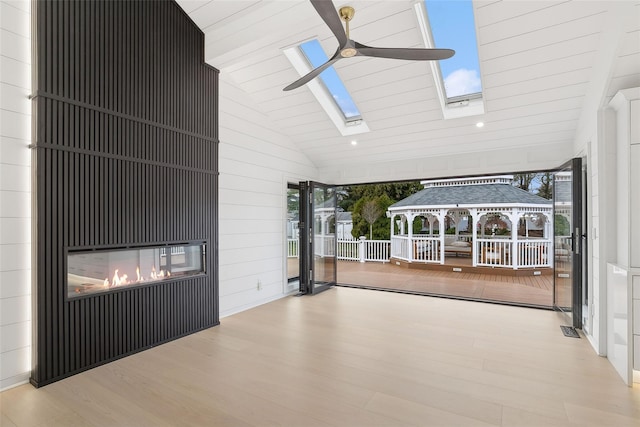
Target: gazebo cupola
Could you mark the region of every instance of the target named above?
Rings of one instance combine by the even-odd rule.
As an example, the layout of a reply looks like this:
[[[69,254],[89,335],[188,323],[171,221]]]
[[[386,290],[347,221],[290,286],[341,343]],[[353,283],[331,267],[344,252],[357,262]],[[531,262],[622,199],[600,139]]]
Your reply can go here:
[[[391,218],[391,257],[410,262],[434,263],[445,264],[445,255],[471,256],[473,266],[503,267],[516,269],[527,268],[550,267],[553,229],[553,210],[551,201],[513,186],[513,175],[495,176],[422,181],[424,189],[388,207],[387,216]]]

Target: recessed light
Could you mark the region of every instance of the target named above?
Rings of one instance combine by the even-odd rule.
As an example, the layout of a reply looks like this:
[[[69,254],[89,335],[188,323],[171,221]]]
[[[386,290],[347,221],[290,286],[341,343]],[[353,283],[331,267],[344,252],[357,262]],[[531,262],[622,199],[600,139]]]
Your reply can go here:
[[[484,124],[483,122],[477,122],[476,125],[476,127],[481,128],[485,125]]]
[[[356,144],[357,146],[357,141],[356,140],[352,140],[351,143],[351,145],[355,146]]]

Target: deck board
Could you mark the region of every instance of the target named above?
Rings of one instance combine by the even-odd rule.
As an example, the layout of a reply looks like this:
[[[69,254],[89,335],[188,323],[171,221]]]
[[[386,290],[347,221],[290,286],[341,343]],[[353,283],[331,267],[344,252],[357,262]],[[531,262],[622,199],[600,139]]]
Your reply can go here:
[[[498,274],[482,274],[470,272],[453,272],[404,268],[388,263],[364,263],[345,261],[338,261],[337,274],[338,283],[413,292],[490,300],[504,302],[551,307],[553,303],[552,285],[553,275],[529,276],[514,276]],[[462,265],[459,261],[455,265]]]

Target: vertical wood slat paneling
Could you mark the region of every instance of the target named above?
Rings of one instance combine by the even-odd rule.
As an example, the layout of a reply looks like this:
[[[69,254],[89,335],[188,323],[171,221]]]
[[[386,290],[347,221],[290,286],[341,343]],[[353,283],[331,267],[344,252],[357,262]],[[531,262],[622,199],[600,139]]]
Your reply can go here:
[[[33,2],[37,29],[35,90],[36,150],[35,208],[39,219],[36,231],[36,301],[33,384],[40,386],[143,349],[218,324],[217,255],[217,70],[203,64],[204,36],[175,3],[163,1],[127,2],[103,0]],[[206,276],[69,300],[66,296],[66,251],[71,248],[167,243],[207,240]]]

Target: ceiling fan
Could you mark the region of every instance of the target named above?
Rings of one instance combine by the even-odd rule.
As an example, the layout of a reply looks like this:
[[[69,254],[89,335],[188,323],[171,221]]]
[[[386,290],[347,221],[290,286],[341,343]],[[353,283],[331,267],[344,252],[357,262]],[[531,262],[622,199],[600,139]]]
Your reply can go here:
[[[341,7],[337,13],[332,0],[310,0],[315,9],[333,33],[339,43],[339,47],[331,58],[323,64],[284,88],[284,92],[295,89],[307,83],[316,77],[323,71],[337,61],[343,58],[348,58],[356,56],[365,56],[394,59],[413,60],[436,60],[447,59],[454,55],[455,51],[451,49],[403,48],[383,48],[366,46],[349,38],[349,24],[355,13],[354,8],[349,6]],[[341,20],[345,22],[346,31],[342,26]]]

